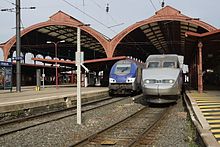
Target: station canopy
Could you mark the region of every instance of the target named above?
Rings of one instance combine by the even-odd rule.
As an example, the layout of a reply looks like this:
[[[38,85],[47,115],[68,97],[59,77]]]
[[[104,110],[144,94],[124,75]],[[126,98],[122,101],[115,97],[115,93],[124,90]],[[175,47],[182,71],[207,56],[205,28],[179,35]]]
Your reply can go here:
[[[88,60],[122,56],[132,56],[132,57],[145,62],[146,58],[151,54],[175,54],[184,55],[186,64],[190,64],[192,59],[196,54],[198,41],[191,37],[187,37],[186,33],[189,32],[200,34],[211,32],[217,30],[216,28],[202,21],[198,18],[194,18],[183,15],[181,12],[169,6],[167,6],[156,12],[154,16],[136,23],[130,26],[111,39],[106,38],[105,36],[89,27],[84,25],[83,23],[60,11],[52,16],[48,21],[34,25],[22,31],[21,47],[22,54],[30,52],[36,57],[41,54],[46,60],[48,55],[53,59],[56,57],[55,52],[55,45],[52,43],[49,44],[46,42],[51,41],[57,43],[57,57],[61,60],[75,61],[75,54],[77,47],[77,27],[81,27],[81,49],[84,53],[84,60]],[[11,51],[8,54],[8,58],[12,56],[12,53],[16,50],[15,45],[15,38],[10,40],[11,41],[6,42],[5,48]],[[60,41],[65,40],[65,43]]]
[[[45,40],[56,42],[60,41],[58,45],[58,51],[59,49],[58,57],[60,58],[74,60],[73,55],[75,54],[77,42],[77,28],[61,25],[51,25],[53,26],[48,26],[38,29],[31,34],[31,36],[27,36],[27,38],[31,37],[34,41],[33,43],[38,44],[42,44],[38,47],[41,49],[42,48],[48,48],[48,50],[45,54],[44,50],[41,50],[43,55],[46,56],[50,53],[49,52],[54,54],[54,45],[52,44],[46,44]],[[80,34],[81,42],[81,51],[86,52],[85,54],[85,58],[88,59],[93,59],[98,58],[105,57],[105,51],[101,44],[92,36],[88,33],[84,31],[81,31],[81,36]],[[39,41],[38,38],[40,37],[41,38]],[[66,42],[61,42],[64,40]],[[37,42],[34,40],[38,40],[38,41]]]
[[[61,11],[50,17],[48,21],[37,24],[25,29],[21,31],[21,51],[23,55],[29,53],[33,54],[33,57],[36,58],[53,59],[57,58],[64,61],[75,61],[75,53],[77,50],[77,29],[79,26],[80,30],[80,35],[81,51],[84,52],[84,60],[89,60],[93,59],[106,58],[105,48],[107,40],[102,34],[94,30],[89,26],[84,24]],[[8,47],[8,58],[12,57],[14,52],[16,49],[16,43],[15,36],[6,43],[5,47]],[[56,54],[57,51],[57,56]]]
[[[113,47],[115,43],[114,56],[118,56],[123,55],[126,53],[130,56],[132,56],[140,59],[144,62],[149,54],[177,54],[185,56],[186,62],[190,63],[191,61],[192,54],[196,55],[194,51],[198,49],[197,45],[198,41],[187,37],[185,32],[191,32],[201,34],[212,31],[217,29],[202,21],[198,18],[192,18],[184,15],[179,11],[167,5],[166,7],[156,12],[154,16],[150,17],[151,18],[136,23],[127,28],[116,36],[113,40]],[[118,41],[114,42],[114,39]]]
[[[213,69],[218,70],[219,73],[220,71],[220,31],[219,29],[211,32],[208,32],[201,34],[191,32],[187,32],[186,35],[187,36],[186,39],[187,45],[186,43],[186,48],[193,49],[198,48],[198,44],[195,43],[200,42],[202,43],[202,51],[203,57],[202,55],[203,64],[203,68],[206,69]],[[192,58],[193,58],[193,55],[188,54],[186,55]],[[196,58],[195,56],[194,54],[194,58]]]

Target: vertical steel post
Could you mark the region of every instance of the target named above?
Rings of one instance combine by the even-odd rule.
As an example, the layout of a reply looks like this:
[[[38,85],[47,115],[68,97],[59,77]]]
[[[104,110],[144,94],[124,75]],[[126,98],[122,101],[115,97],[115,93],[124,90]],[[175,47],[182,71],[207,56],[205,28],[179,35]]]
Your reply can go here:
[[[45,88],[45,76],[44,67],[42,72],[43,72],[42,76],[43,78],[43,82],[42,85],[43,83],[43,88]]]
[[[16,92],[21,92],[21,71],[20,56],[21,41],[20,38],[20,0],[16,0]]]
[[[37,87],[36,85],[36,91],[40,91],[41,83],[41,71],[42,70],[38,69],[36,71],[36,83]]]
[[[203,82],[202,67],[202,49],[203,45],[202,42],[199,42],[198,45],[199,50],[198,53],[198,61],[199,59],[198,64],[198,92],[201,93],[203,92]]]
[[[60,42],[54,43],[55,45],[55,59],[56,57],[55,61],[56,60],[55,64],[56,68],[56,89],[58,89],[58,73],[57,60],[57,44]]]
[[[76,56],[77,72],[77,124],[81,124],[81,53],[80,38],[80,28],[78,25],[77,30],[77,51]]]

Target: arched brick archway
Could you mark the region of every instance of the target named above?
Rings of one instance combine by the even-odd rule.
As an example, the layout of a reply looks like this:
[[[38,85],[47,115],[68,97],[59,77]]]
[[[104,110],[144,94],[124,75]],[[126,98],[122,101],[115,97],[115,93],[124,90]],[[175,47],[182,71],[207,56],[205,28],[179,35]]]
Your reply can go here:
[[[75,28],[80,27],[80,29],[86,32],[96,39],[101,45],[104,49],[107,56],[109,56],[110,53],[108,45],[109,44],[107,39],[105,38],[99,33],[90,27],[88,26],[86,26],[81,22],[75,19],[61,11],[58,12],[52,16],[50,18],[48,21],[39,23],[31,26],[21,31],[21,37],[37,29],[42,28],[48,26],[55,26],[55,25],[72,27]],[[12,47],[16,42],[16,36],[14,36],[10,39],[3,45],[2,46],[4,53],[4,60],[7,60],[9,53],[9,52]]]
[[[154,16],[150,17],[150,18],[136,23],[130,26],[121,32],[112,39],[109,46],[110,55],[111,57],[114,56],[114,53],[117,46],[123,38],[124,38],[130,33],[136,29],[148,24],[155,23],[153,22],[170,21],[175,21],[184,22],[196,25],[202,28],[203,28],[209,32],[215,30],[216,30],[216,28],[198,19],[191,18],[182,14],[181,13],[181,12],[169,6],[166,6],[166,7],[156,12]]]

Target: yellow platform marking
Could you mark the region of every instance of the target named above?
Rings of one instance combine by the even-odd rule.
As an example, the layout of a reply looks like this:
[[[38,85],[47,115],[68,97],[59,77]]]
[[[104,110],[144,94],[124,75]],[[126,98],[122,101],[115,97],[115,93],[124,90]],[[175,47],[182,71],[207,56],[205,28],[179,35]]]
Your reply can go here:
[[[206,120],[210,123],[220,123],[220,120]]]
[[[220,96],[212,96],[208,95],[210,96],[194,96],[195,99],[200,98],[206,99],[211,98],[219,98]]]
[[[219,99],[215,99],[210,98],[206,99],[195,99],[195,101],[202,102],[220,102],[220,97]]]
[[[220,105],[207,105],[203,106],[199,106],[200,109],[215,108],[220,109]]]
[[[220,138],[220,134],[214,134],[215,138]]]
[[[205,112],[203,111],[211,111],[215,112],[216,111],[220,111],[220,107],[201,107],[203,108],[199,107],[201,110],[201,111]]]
[[[205,117],[207,120],[210,119],[220,119],[220,116],[205,116]]]
[[[210,96],[192,96],[195,98],[219,98],[220,96],[212,96],[208,95]]]
[[[203,103],[199,102],[198,105],[199,106],[219,106],[220,109],[220,102],[216,103]]]
[[[210,124],[211,128],[218,127],[220,127],[220,124]]]
[[[215,114],[219,115],[220,113],[220,112],[203,112],[203,115],[212,115],[214,114],[217,115]]]
[[[220,96],[195,96],[197,97],[193,96],[194,99],[210,99],[208,98],[216,99],[220,98]]]
[[[220,112],[220,109],[216,109],[212,108],[213,109],[201,109],[202,113],[209,113],[216,112],[214,113]]]
[[[211,132],[214,133],[219,133],[220,131],[220,129],[211,129]]]
[[[203,103],[201,104],[206,103],[212,103],[217,104],[215,103],[220,103],[220,101],[208,100],[202,100],[204,101],[200,100],[196,100],[197,103]]]
[[[205,98],[195,98],[196,101],[220,101],[220,97],[218,98],[209,98],[211,97],[207,98],[203,99]]]

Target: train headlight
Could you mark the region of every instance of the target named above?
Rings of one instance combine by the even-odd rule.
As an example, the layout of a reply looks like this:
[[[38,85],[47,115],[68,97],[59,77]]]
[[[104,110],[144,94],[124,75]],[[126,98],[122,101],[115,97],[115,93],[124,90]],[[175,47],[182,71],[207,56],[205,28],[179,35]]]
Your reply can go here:
[[[116,80],[112,78],[109,78],[109,82],[112,83],[116,83]]]
[[[144,84],[150,84],[157,83],[157,81],[153,79],[146,79],[145,81],[144,79]]]
[[[172,84],[176,81],[172,79],[167,79],[162,81],[163,83],[167,83]]]
[[[145,80],[145,83],[148,84],[150,83],[150,80]]]
[[[133,83],[135,80],[135,78],[127,78],[126,83]]]

